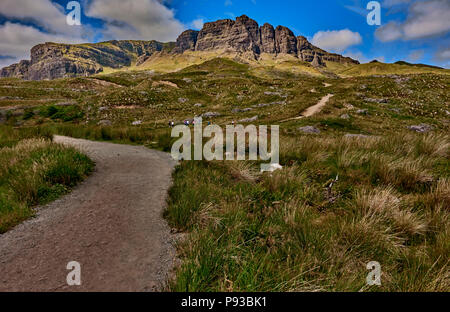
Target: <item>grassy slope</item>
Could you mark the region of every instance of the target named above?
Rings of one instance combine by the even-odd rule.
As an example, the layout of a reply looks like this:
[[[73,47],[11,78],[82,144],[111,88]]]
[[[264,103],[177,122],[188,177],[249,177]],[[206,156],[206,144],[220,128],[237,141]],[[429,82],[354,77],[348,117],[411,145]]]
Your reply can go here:
[[[410,64],[389,64],[378,62],[374,63],[368,63],[356,65],[351,67],[342,69],[336,68],[337,69],[336,73],[344,77],[363,76],[377,75],[400,74],[414,74],[427,73],[444,74],[448,74],[449,71],[447,70],[436,68]]]
[[[179,121],[210,111],[222,114],[211,121],[222,126],[239,119],[258,115],[260,124],[276,124],[285,119],[296,116],[330,92],[335,95],[321,113],[311,118],[281,123],[282,162],[284,169],[271,175],[259,175],[256,163],[214,162],[186,162],[176,169],[166,216],[172,226],[189,234],[186,242],[179,245],[179,255],[183,261],[170,288],[176,290],[450,290],[447,259],[449,252],[449,173],[448,75],[434,74],[413,74],[391,77],[354,77],[334,79],[301,74],[268,66],[257,73],[253,64],[238,64],[228,59],[211,59],[174,73],[157,74],[146,71],[118,72],[96,78],[116,84],[99,84],[90,79],[68,79],[51,82],[26,82],[8,79],[0,80],[0,96],[11,95],[22,99],[0,99],[0,106],[20,105],[24,101],[39,109],[46,108],[51,99],[73,100],[83,113],[82,117],[64,123],[65,110],[56,118],[41,113],[26,119],[20,116],[10,116],[6,122],[65,134],[95,139],[137,143],[169,150],[172,142],[167,136],[167,123],[171,120]],[[381,288],[365,288],[366,262],[380,261],[383,273]],[[433,131],[427,135],[413,133],[405,127],[421,123],[433,125]],[[297,127],[313,125],[322,131],[317,135],[302,134]],[[365,134],[374,138],[350,140],[342,138],[346,133]],[[114,127],[99,127],[96,122],[107,119],[113,123]],[[328,192],[326,188],[338,173],[340,179]],[[232,108],[253,108],[249,112],[235,113]],[[133,120],[143,120],[142,126],[131,127]],[[377,103],[370,99],[388,99],[387,103]],[[365,114],[358,113],[359,108],[365,110]],[[346,113],[349,119],[339,118]]]
[[[51,142],[49,133],[38,129],[30,129],[18,130],[4,126],[0,126],[0,233],[3,233],[34,214],[33,207],[40,204],[44,204],[55,199],[66,192],[85,177],[93,169],[93,163],[84,155],[72,148],[68,148]]]

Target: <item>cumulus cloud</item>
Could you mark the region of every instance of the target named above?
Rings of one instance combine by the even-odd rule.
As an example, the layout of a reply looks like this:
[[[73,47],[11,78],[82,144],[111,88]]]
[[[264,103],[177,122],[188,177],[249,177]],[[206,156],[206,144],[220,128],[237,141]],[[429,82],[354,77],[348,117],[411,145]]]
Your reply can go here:
[[[433,60],[439,64],[440,65],[446,68],[450,68],[450,45],[444,45],[437,50],[433,58]]]
[[[88,16],[98,18],[106,21],[106,25],[102,32],[103,32],[105,39],[134,39],[151,40],[168,41],[175,40],[180,33],[185,29],[184,25],[175,18],[173,11],[157,0],[92,0],[84,13]]]
[[[362,41],[361,35],[357,32],[353,32],[348,29],[342,29],[344,30],[323,31],[319,31],[313,36],[312,43],[313,44],[323,49],[337,52],[341,52],[348,48],[348,47],[360,44]]]
[[[445,47],[447,48],[442,48],[437,51],[435,55],[435,58],[440,61],[450,61],[450,47]]]
[[[22,59],[29,59],[29,51],[36,44],[47,42],[79,43],[93,41],[94,37],[104,40],[115,39],[134,39],[167,41],[174,40],[185,29],[184,25],[175,18],[173,11],[166,6],[167,0],[82,0],[82,8],[86,16],[95,17],[104,21],[104,28],[96,29],[82,21],[82,26],[67,26],[65,8],[49,0],[0,0],[0,14],[8,20],[0,26],[0,68]],[[193,27],[198,27],[204,22],[199,19],[192,22]]]
[[[191,22],[191,24],[190,24],[192,28],[198,30],[202,29],[204,24],[204,20],[202,18],[198,18],[200,19],[197,19]]]
[[[80,27],[67,25],[65,12],[63,7],[53,3],[49,0],[0,0],[0,14],[9,19],[14,19],[15,22],[8,21],[0,26],[0,56],[2,56],[0,63],[0,68],[23,59],[29,59],[30,48],[39,43],[50,42],[79,43],[90,37],[91,27]]]
[[[31,26],[28,26],[16,23],[6,22],[5,24],[0,26],[0,55],[5,56],[10,56],[7,58],[4,57],[1,63],[4,67],[21,59],[29,59],[29,52],[31,47],[38,44],[46,42],[75,43],[83,42],[81,38],[66,36],[67,35],[51,34],[43,32]]]
[[[383,42],[387,42],[400,39],[407,40],[412,40],[425,38],[444,34],[450,30],[450,1],[446,0],[432,0],[428,1],[421,1],[413,3],[409,8],[408,16],[405,22],[401,23],[395,22],[391,22],[377,29],[375,34],[378,39]]]

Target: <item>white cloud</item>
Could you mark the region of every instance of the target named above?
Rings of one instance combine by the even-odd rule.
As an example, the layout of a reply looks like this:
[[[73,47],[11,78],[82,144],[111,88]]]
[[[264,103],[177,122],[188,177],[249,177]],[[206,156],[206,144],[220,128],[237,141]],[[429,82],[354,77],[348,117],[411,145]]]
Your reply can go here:
[[[231,6],[233,4],[231,0],[225,0],[225,1],[224,5],[227,6]]]
[[[92,0],[85,13],[88,16],[99,18],[107,22],[103,33],[106,39],[136,39],[149,40],[170,41],[175,40],[180,33],[185,29],[184,25],[175,18],[173,11],[157,0]]]
[[[69,26],[66,22],[66,17],[64,8],[48,0],[0,0],[0,13],[9,18],[13,18],[21,20],[32,20],[37,25],[41,26],[48,32],[69,35],[73,37],[80,35],[80,27]]]
[[[341,52],[347,48],[362,43],[361,35],[357,32],[353,32],[347,29],[342,30],[324,31],[319,31],[313,36],[312,43],[313,44],[323,49],[332,51]]]
[[[375,37],[376,35],[377,39],[383,42],[388,42],[400,39],[403,35],[402,28],[401,30],[401,25],[396,22],[389,22],[389,23],[383,26],[378,28],[375,32]]]
[[[375,34],[378,39],[383,42],[387,42],[400,39],[407,40],[412,40],[425,38],[444,34],[450,30],[450,1],[446,0],[432,0],[428,1],[421,1],[413,3],[410,7],[407,20],[403,23],[391,22],[377,29]]]
[[[7,22],[0,26],[0,55],[15,57],[12,59],[5,59],[2,61],[3,65],[8,65],[23,59],[29,59],[30,48],[38,44],[46,42],[73,43],[78,43],[82,42],[82,38],[73,37],[62,35],[45,33],[31,26],[28,26],[16,23]]]
[[[450,47],[446,48],[443,48],[437,51],[435,56],[436,58],[437,59],[441,61],[449,61],[450,59]]]
[[[200,19],[197,19],[191,22],[191,24],[190,24],[192,28],[198,30],[202,29],[204,24],[204,20],[202,18],[198,18]]]
[[[408,59],[409,60],[413,62],[416,62],[422,59],[424,55],[424,50],[414,50],[409,54]]]

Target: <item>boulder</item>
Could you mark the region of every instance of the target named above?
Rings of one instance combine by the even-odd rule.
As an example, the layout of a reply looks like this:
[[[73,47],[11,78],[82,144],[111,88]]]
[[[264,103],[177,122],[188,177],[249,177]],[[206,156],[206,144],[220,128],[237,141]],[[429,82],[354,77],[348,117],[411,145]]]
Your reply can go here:
[[[410,130],[421,133],[425,133],[430,131],[434,128],[430,125],[426,124],[422,123],[423,124],[417,125],[408,126],[407,128]]]
[[[315,134],[319,134],[320,132],[320,130],[312,126],[305,126],[303,127],[299,127],[298,130],[304,133]]]

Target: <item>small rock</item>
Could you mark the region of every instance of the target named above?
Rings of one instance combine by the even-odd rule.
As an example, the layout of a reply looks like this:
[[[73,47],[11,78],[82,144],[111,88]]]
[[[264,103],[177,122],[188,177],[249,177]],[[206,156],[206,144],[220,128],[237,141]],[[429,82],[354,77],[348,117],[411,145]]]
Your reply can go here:
[[[192,79],[188,78],[183,78],[183,82],[184,81],[187,83],[192,83]]]
[[[366,109],[360,109],[355,112],[359,114],[364,114],[364,115],[368,114],[368,110]]]
[[[348,138],[370,138],[370,136],[361,134],[347,134],[343,137]]]
[[[188,100],[189,99],[183,98],[178,98],[178,102],[181,103],[186,103]]]
[[[231,111],[234,113],[236,113],[247,112],[252,110],[252,108],[242,108],[244,109],[239,108],[235,108]]]
[[[282,169],[283,167],[279,164],[271,163],[273,164],[270,164],[268,169],[266,170],[261,169],[261,172],[274,172],[274,171]]]
[[[194,107],[202,107],[202,104],[201,103],[198,103],[194,104]]]
[[[98,123],[98,125],[103,126],[111,126],[112,124],[113,123],[109,120],[100,120]]]
[[[135,126],[143,124],[141,123],[143,122],[139,120],[137,121],[132,122],[132,125]]]
[[[413,131],[420,132],[418,133],[423,133],[431,131],[433,128],[433,127],[427,124],[419,124],[421,125],[416,125],[408,126],[407,128]]]
[[[203,114],[202,113],[201,117],[211,118],[212,117],[216,117],[220,116],[220,113],[216,112],[208,112]]]
[[[348,114],[344,114],[339,117],[342,119],[350,119],[350,115]]]
[[[255,121],[259,118],[258,117],[257,115],[250,118],[247,118],[239,120],[240,123],[247,123]]]
[[[299,127],[298,130],[305,133],[312,133],[316,134],[320,133],[320,130],[312,126],[305,126],[303,127]]]
[[[369,98],[365,98],[365,100],[366,102],[379,103],[379,104],[384,103],[388,103],[388,100],[386,99],[379,99]]]
[[[103,106],[99,108],[99,111],[103,111],[108,110],[108,107],[104,106]]]

